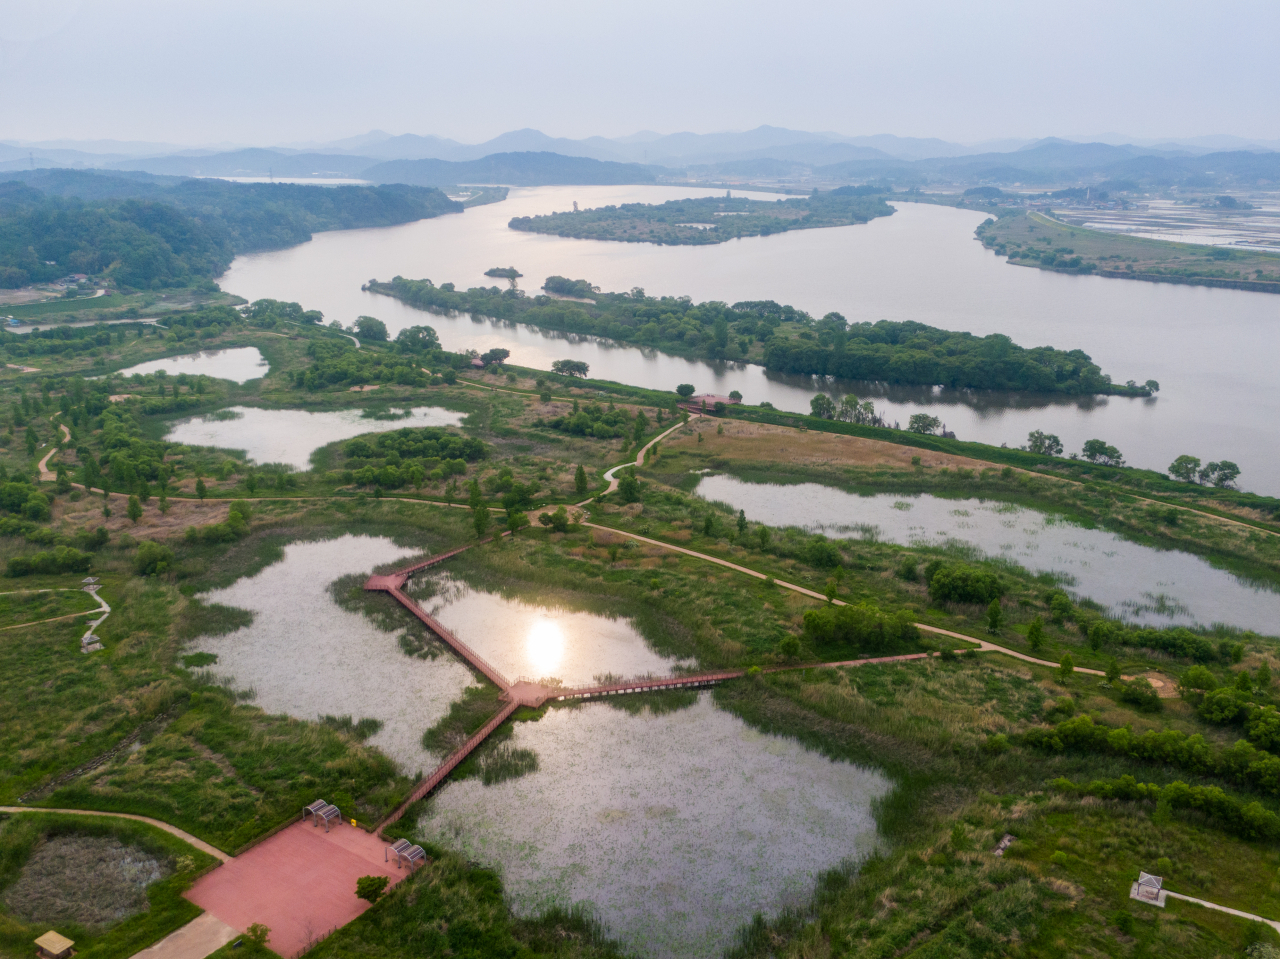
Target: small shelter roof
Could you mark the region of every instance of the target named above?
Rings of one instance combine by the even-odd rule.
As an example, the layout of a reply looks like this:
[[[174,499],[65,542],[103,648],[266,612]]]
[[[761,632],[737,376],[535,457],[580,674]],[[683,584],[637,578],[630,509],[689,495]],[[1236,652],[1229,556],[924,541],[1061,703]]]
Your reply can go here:
[[[54,957],[61,957],[69,955],[74,945],[73,941],[54,931],[50,930],[33,941],[42,955]]]
[[[1156,889],[1162,888],[1162,877],[1156,876],[1141,871],[1138,879],[1139,885],[1152,887]]]

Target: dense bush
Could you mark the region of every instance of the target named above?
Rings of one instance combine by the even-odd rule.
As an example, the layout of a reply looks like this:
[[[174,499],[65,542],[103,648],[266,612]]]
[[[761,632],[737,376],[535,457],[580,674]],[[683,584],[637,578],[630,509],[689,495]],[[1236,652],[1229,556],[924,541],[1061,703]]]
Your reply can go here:
[[[1062,777],[1052,781],[1048,785],[1056,791],[1116,800],[1166,804],[1173,809],[1196,809],[1218,826],[1244,838],[1274,841],[1280,838],[1280,817],[1255,801],[1246,803],[1213,786],[1190,786],[1178,780],[1163,787],[1153,783],[1138,783],[1133,776],[1126,775],[1117,779],[1093,781],[1078,785]]]
[[[135,571],[140,575],[161,575],[173,567],[175,557],[172,548],[150,541],[143,541],[139,545],[135,559]]]
[[[934,571],[929,578],[928,588],[931,598],[938,602],[975,603],[988,604],[993,600],[999,599],[1005,592],[1005,588],[996,574],[987,570],[961,565],[944,565]]]
[[[1227,749],[1215,749],[1200,736],[1169,729],[1136,734],[1129,727],[1111,728],[1095,724],[1088,715],[1080,715],[1059,724],[1052,729],[1034,728],[1023,735],[1023,742],[1034,748],[1055,752],[1070,751],[1107,754],[1171,766],[1196,775],[1211,776],[1271,795],[1280,795],[1280,758],[1242,740]]]
[[[91,567],[92,557],[72,547],[58,546],[52,551],[42,552],[29,556],[18,556],[10,558],[7,563],[6,576],[17,577],[35,574],[81,573],[88,572]]]
[[[806,641],[816,649],[824,651],[835,649],[854,655],[882,656],[906,652],[918,645],[919,633],[910,614],[904,610],[889,615],[869,604],[839,606],[830,605],[806,611],[803,620],[803,634]]]

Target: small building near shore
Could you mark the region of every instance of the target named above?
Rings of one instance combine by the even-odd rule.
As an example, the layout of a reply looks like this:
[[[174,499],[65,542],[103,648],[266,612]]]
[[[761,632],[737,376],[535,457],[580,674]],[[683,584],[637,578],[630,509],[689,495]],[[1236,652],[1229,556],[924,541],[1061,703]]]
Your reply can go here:
[[[37,956],[41,959],[65,959],[75,954],[73,941],[51,930],[34,940],[34,943],[37,947]]]

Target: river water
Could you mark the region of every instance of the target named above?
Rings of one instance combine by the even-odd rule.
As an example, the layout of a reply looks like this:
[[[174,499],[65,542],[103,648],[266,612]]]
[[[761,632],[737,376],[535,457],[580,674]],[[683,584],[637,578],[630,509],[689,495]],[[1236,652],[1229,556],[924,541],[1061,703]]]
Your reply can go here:
[[[666,186],[514,188],[507,201],[403,226],[323,233],[292,249],[237,258],[220,282],[225,290],[250,298],[292,299],[350,325],[358,315],[377,315],[393,332],[417,324],[434,325],[447,349],[507,347],[515,363],[543,369],[559,358],[585,359],[596,377],[669,390],[682,381],[721,394],[737,388],[749,404],[767,400],[780,408],[807,411],[812,394],[826,383],[767,375],[759,366],[714,365],[473,318],[435,316],[359,289],[369,279],[399,275],[467,286],[494,284],[481,274],[490,267],[512,265],[525,274],[522,287],[534,292],[548,274],[585,278],[607,291],[642,287],[652,294],[690,295],[696,300],[776,299],[820,316],[835,309],[852,321],[909,320],[979,335],[1006,333],[1021,345],[1084,349],[1115,381],[1157,379],[1163,388],[1156,398],[1072,398],[843,383],[833,388],[872,399],[891,423],[927,409],[962,438],[1018,446],[1034,428],[1057,433],[1070,453],[1093,437],[1117,446],[1131,464],[1162,470],[1179,454],[1239,463],[1244,488],[1280,495],[1280,392],[1273,387],[1274,356],[1280,355],[1280,298],[1268,294],[1061,274],[1009,265],[972,238],[982,213],[900,202],[896,214],[864,225],[799,231],[692,248],[582,240],[513,232],[505,224],[514,216],[625,202],[653,202],[717,192]]]

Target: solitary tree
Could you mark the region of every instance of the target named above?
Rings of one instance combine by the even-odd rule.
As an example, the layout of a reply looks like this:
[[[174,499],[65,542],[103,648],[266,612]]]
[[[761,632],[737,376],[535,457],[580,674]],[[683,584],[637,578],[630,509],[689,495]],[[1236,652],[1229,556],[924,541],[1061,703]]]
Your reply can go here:
[[[128,500],[127,509],[127,514],[130,519],[135,525],[143,515],[143,509],[138,497],[135,495],[131,495]]]
[[[908,431],[910,432],[927,435],[934,434],[942,425],[939,418],[925,414],[914,414],[909,418]]]
[[[1178,456],[1168,469],[1168,473],[1176,479],[1186,482],[1197,482],[1202,460],[1196,457],[1186,454]]]
[[[745,515],[745,511],[740,509],[737,521],[737,529],[740,536],[747,532],[748,524]]]
[[[167,491],[162,488],[158,500],[158,507],[162,514],[162,515],[166,515],[170,508],[170,504],[167,495]]]
[[[1056,434],[1047,434],[1039,430],[1035,430],[1028,434],[1027,450],[1033,453],[1052,456],[1061,456],[1064,448],[1060,439]]]
[[[207,488],[203,479],[197,479],[195,487],[195,492],[199,500],[203,501],[207,493]]]
[[[834,402],[830,397],[823,393],[817,393],[811,400],[811,415],[823,419],[830,419],[834,418],[836,410],[836,406]]]
[[[676,387],[676,392],[683,400],[687,400],[694,394],[695,390],[694,385],[685,383],[687,384],[681,384]]]
[[[1033,651],[1038,652],[1043,648],[1044,642],[1044,630],[1042,618],[1038,614],[1031,623],[1028,630],[1027,637],[1030,646]]]
[[[630,503],[639,502],[641,498],[641,485],[632,468],[623,473],[619,479],[618,493],[624,503]]]
[[[517,534],[519,530],[530,525],[527,515],[523,512],[518,510],[507,510],[507,527],[513,537]]]
[[[997,634],[1003,618],[1002,608],[999,599],[993,599],[989,605],[987,611],[987,629],[988,633],[993,635]]]
[[[1059,682],[1064,684],[1069,681],[1075,669],[1073,658],[1069,653],[1064,653],[1057,671],[1057,677]]]
[[[383,342],[388,339],[388,331],[386,325],[376,318],[368,316],[359,316],[355,323],[355,329],[359,337],[366,340]]]
[[[1108,661],[1105,672],[1107,681],[1113,684],[1117,682],[1121,679],[1121,670],[1118,662],[1115,657],[1111,657]]]
[[[587,377],[589,370],[589,364],[581,361],[565,359],[552,362],[552,372],[561,375],[584,378]]]
[[[578,495],[583,495],[587,492],[588,486],[587,477],[583,466],[579,464],[576,469],[574,482],[575,484],[575,490]]]
[[[759,548],[763,550],[767,549],[770,543],[771,535],[767,527],[762,525],[756,528],[756,533],[759,544]]]
[[[489,528],[491,522],[490,513],[487,506],[482,503],[474,508],[473,513],[473,524],[477,537],[483,537]]]
[[[1124,459],[1118,449],[1099,439],[1092,439],[1084,443],[1082,453],[1085,459],[1103,465],[1120,467],[1124,465]]]
[[[371,903],[376,903],[383,894],[389,883],[389,876],[364,876],[358,878],[356,884],[356,896]]]

